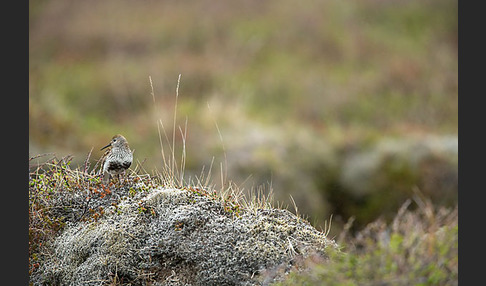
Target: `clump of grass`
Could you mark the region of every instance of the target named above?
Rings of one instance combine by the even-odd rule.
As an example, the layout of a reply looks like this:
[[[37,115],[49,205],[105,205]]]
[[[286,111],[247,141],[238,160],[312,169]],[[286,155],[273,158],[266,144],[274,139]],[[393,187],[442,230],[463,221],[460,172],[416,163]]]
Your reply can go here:
[[[262,186],[251,190],[246,196],[244,190],[231,181],[227,181],[227,171],[225,168],[227,162],[220,162],[220,186],[212,182],[212,169],[214,161],[214,157],[210,164],[209,168],[206,173],[203,165],[200,175],[193,178],[186,179],[185,174],[187,126],[187,117],[184,123],[184,127],[177,126],[177,108],[181,78],[181,74],[179,74],[175,91],[175,98],[172,127],[172,135],[170,138],[160,118],[157,122],[162,161],[162,171],[156,175],[165,187],[184,189],[192,192],[197,195],[205,196],[221,202],[225,211],[238,217],[242,209],[253,210],[271,208],[273,205],[273,196],[271,188],[267,196]],[[180,157],[176,155],[176,130],[179,131],[181,146],[180,148],[181,152]],[[153,86],[152,78],[149,77],[152,98],[155,108],[156,98]],[[225,150],[223,140],[218,124],[214,122],[220,138],[224,154]],[[170,151],[166,154],[166,148]]]
[[[387,224],[382,220],[376,220],[354,235],[347,233],[353,221],[349,221],[344,231],[340,234],[338,242],[343,248],[339,251],[330,251],[330,261],[317,261],[308,259],[302,263],[312,270],[302,272],[296,271],[292,272],[285,281],[277,283],[276,285],[315,285],[319,283],[326,285],[458,285],[458,208],[449,209],[444,207],[437,208],[428,200],[415,196],[413,201],[409,200],[404,203],[391,223]],[[418,208],[413,211],[407,210],[413,202]]]

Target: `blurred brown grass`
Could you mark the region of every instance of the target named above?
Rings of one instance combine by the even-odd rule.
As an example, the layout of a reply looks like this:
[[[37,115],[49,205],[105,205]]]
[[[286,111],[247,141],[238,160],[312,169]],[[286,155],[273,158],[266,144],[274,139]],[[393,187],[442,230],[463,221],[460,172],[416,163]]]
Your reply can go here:
[[[29,2],[29,135],[31,155],[55,151],[60,156],[74,154],[73,164],[81,163],[93,146],[93,158],[102,155],[95,152],[115,133],[123,133],[146,170],[161,169],[160,146],[156,123],[162,120],[168,133],[172,134],[172,119],[178,74],[182,74],[176,128],[188,120],[186,175],[199,174],[202,167],[211,164],[213,157],[215,166],[226,165],[227,177],[246,188],[262,184],[274,184],[277,199],[288,201],[288,193],[292,194],[298,204],[322,223],[330,212],[339,211],[329,207],[329,177],[338,176],[340,154],[351,148],[362,148],[384,137],[425,137],[429,135],[457,135],[458,106],[457,45],[457,0],[336,1],[304,1],[297,5],[289,1],[242,1],[236,2],[212,1],[72,1],[47,0]],[[155,104],[152,99],[149,77],[153,80]],[[344,197],[339,188],[337,197]],[[182,146],[180,135],[177,146]]]

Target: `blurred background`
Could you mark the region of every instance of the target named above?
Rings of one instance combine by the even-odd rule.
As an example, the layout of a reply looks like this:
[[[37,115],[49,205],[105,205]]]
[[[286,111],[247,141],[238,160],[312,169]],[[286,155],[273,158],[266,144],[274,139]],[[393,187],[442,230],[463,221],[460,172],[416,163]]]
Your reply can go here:
[[[212,183],[221,186],[221,176],[245,190],[260,188],[267,192],[272,189],[276,200],[294,212],[291,195],[302,214],[317,228],[322,228],[333,214],[331,233],[338,233],[347,220],[353,216],[356,229],[379,217],[390,218],[406,199],[418,193],[431,199],[438,205],[457,205],[458,161],[458,24],[457,0],[358,0],[288,1],[208,1],[93,1],[29,0],[29,156],[51,152],[59,156],[74,155],[73,165],[82,164],[92,148],[91,165],[103,154],[99,150],[117,133],[123,134],[135,151],[135,158],[148,173],[162,168],[161,146],[159,139],[160,122],[170,139],[172,135],[177,79],[181,75],[177,106],[176,155],[180,156],[184,144],[178,127],[185,129],[186,177],[193,177],[212,166]]]

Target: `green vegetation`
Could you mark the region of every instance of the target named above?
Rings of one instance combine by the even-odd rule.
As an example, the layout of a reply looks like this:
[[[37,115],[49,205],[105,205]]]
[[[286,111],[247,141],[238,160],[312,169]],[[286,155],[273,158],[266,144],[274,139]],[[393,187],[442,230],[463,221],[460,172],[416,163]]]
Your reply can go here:
[[[291,1],[228,3],[207,1],[185,2],[135,3],[128,1],[79,2],[66,4],[61,1],[30,1],[30,76],[29,119],[32,154],[55,151],[75,154],[75,160],[82,160],[86,151],[112,136],[113,130],[123,133],[137,149],[137,154],[150,170],[160,163],[151,155],[157,153],[157,144],[149,145],[144,142],[158,142],[154,124],[159,119],[168,121],[173,102],[172,96],[178,74],[182,74],[180,106],[182,118],[188,117],[191,130],[203,130],[187,140],[197,142],[214,139],[213,118],[220,125],[226,144],[234,140],[225,133],[240,126],[235,122],[257,121],[269,126],[285,123],[303,128],[312,128],[314,135],[342,142],[365,136],[380,136],[384,134],[423,133],[457,134],[457,1],[449,0],[380,2],[376,1],[314,1],[297,6]],[[198,154],[208,152],[220,142],[216,140],[207,145],[189,144],[191,153]],[[202,164],[208,164],[210,157],[194,158],[187,167],[197,172]],[[154,109],[150,93],[149,76],[153,78],[156,101]],[[208,114],[206,108],[208,102],[214,113]]]
[[[327,261],[320,261],[313,259],[304,260],[300,264],[301,268],[295,267],[286,280],[275,284],[280,286],[287,285],[458,285],[458,208],[435,208],[431,202],[422,200],[417,195],[414,202],[419,206],[415,212],[407,210],[411,201],[407,201],[401,208],[391,224],[387,224],[382,219],[371,223],[365,228],[352,236],[345,231],[341,233],[338,240],[343,248],[339,251],[331,252],[331,258]]]

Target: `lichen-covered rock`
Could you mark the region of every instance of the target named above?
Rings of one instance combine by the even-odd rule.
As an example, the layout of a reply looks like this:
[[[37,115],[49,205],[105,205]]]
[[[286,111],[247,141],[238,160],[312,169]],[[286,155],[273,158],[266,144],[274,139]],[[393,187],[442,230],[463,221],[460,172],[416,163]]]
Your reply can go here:
[[[336,243],[314,228],[309,223],[286,210],[270,209],[242,210],[238,217],[226,211],[220,201],[187,190],[171,189],[155,189],[141,199],[127,199],[117,207],[116,211],[109,212],[97,222],[70,224],[53,244],[53,256],[45,261],[42,268],[31,280],[36,285],[262,285],[279,278],[276,271],[273,277],[268,277],[269,269],[280,267],[289,268],[297,256],[319,255],[326,258],[326,248],[337,248]],[[266,272],[266,278],[258,274]]]

